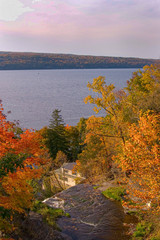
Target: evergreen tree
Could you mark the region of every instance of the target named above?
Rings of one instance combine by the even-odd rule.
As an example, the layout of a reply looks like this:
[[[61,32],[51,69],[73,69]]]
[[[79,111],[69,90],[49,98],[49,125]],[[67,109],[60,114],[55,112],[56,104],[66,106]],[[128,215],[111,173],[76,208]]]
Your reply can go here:
[[[64,125],[64,121],[61,115],[60,116],[61,111],[57,109],[55,109],[52,113],[52,117],[50,120],[50,124],[48,128],[44,128],[42,132],[42,135],[44,139],[45,143],[45,144],[49,150],[51,156],[54,161],[56,157],[56,156],[59,151],[63,152],[67,157],[69,161],[73,161],[77,160],[77,155],[82,151],[83,147],[83,141],[85,132],[86,124],[86,119],[81,119],[77,126],[66,126]]]
[[[55,109],[52,113],[52,118],[50,119],[50,123],[49,128],[52,129],[56,128],[60,126],[63,126],[64,128],[64,121],[61,115],[60,114],[61,110],[57,109]]]
[[[60,114],[61,110],[57,109],[55,109],[52,113],[52,118],[50,119],[50,123],[49,128],[46,128],[43,134],[43,136],[45,139],[45,143],[48,149],[49,149],[50,155],[54,161],[58,152],[59,151],[61,151],[68,155],[68,146],[66,134],[65,128],[64,121],[61,115]]]

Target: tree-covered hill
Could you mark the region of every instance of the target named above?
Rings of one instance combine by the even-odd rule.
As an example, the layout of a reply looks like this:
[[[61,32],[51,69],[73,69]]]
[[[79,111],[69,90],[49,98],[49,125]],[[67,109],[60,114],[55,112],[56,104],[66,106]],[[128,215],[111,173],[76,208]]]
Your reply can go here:
[[[94,56],[77,55],[67,54],[40,53],[13,52],[0,52],[0,70],[12,70],[35,69],[77,69],[112,68],[141,68],[145,65],[149,65],[157,63],[160,63],[160,60],[152,59],[132,58],[116,57]]]

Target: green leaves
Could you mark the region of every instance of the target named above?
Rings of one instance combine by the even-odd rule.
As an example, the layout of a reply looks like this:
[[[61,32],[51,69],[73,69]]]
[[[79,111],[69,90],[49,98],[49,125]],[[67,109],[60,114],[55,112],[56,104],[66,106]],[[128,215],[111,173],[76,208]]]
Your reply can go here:
[[[7,172],[11,172],[11,173],[15,172],[18,167],[21,168],[23,168],[23,162],[26,158],[26,154],[19,154],[17,155],[13,153],[6,153],[6,155],[5,156],[1,158],[0,163],[0,178],[4,177],[5,176],[9,173]]]

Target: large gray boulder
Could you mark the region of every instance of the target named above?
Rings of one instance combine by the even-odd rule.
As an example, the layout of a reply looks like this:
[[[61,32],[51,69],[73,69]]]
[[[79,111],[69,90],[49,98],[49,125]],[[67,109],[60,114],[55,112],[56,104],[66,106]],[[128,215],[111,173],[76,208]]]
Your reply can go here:
[[[53,207],[58,206],[62,208],[66,212],[70,214],[70,218],[66,217],[59,218],[57,222],[63,233],[68,236],[73,240],[102,240],[100,239],[109,240],[118,240],[125,239],[123,235],[123,228],[124,214],[123,209],[121,205],[108,199],[103,196],[99,190],[95,189],[91,185],[87,184],[80,184],[61,192],[56,194],[56,198],[50,198],[45,201],[46,204]]]

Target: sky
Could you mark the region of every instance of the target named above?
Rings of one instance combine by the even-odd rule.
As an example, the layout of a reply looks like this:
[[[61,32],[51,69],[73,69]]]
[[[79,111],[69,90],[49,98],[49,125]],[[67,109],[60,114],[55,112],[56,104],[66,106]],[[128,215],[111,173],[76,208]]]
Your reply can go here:
[[[61,53],[66,53],[86,55],[111,56],[132,57],[151,58],[160,59],[160,0],[0,0],[0,51],[36,52]]]

